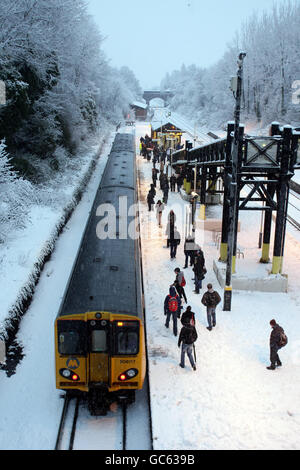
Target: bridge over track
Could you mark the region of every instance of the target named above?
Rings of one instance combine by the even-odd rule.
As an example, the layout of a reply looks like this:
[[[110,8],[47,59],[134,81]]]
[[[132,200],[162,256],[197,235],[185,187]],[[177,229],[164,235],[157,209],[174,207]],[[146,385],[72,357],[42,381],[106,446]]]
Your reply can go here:
[[[174,94],[173,92],[168,90],[164,91],[156,90],[150,90],[148,91],[144,91],[143,96],[143,97],[146,101],[147,105],[149,105],[150,101],[155,98],[160,98],[165,101],[165,104],[167,104],[170,98],[171,98],[175,95]]]
[[[244,134],[244,127],[239,125],[239,142],[237,168],[237,200],[235,206],[237,210],[235,220],[238,224],[238,214],[240,210],[264,210],[264,223],[261,262],[266,264],[269,260],[272,214],[276,211],[276,220],[272,267],[272,274],[281,274],[284,249],[285,231],[290,182],[295,170],[300,169],[300,133],[293,130],[291,126],[285,126],[282,130],[278,124],[272,123],[269,137],[251,137]],[[229,232],[231,224],[229,208],[234,206],[235,201],[232,189],[232,151],[234,123],[228,123],[227,137],[208,144],[193,148],[187,143],[186,148],[172,153],[172,166],[181,166],[185,177],[184,184],[187,193],[195,192],[200,198],[200,213],[204,219],[207,196],[223,192],[223,202],[222,231],[220,249],[220,261],[227,262]],[[236,235],[233,244],[232,271],[235,272],[235,262],[237,250]],[[246,197],[241,197],[241,191],[245,185],[251,190]],[[223,183],[223,189],[218,191],[216,183],[220,178]],[[251,202],[263,202],[252,206]]]

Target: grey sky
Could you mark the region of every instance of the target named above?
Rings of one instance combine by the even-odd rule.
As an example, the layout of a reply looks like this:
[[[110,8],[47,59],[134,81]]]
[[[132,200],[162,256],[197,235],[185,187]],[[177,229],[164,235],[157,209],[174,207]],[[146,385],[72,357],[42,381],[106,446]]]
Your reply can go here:
[[[134,72],[141,85],[144,89],[159,85],[165,74],[181,67],[183,63],[187,65],[194,64],[205,67],[213,64],[222,57],[228,43],[239,29],[243,21],[255,11],[271,10],[274,0],[125,0],[88,0],[89,10],[98,25],[102,35],[106,38],[103,44],[103,49],[110,60],[112,66],[120,67],[125,64]]]

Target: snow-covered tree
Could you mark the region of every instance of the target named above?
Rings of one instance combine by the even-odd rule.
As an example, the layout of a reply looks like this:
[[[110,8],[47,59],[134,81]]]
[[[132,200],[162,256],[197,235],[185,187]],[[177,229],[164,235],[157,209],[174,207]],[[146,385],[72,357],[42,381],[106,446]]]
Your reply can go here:
[[[261,122],[266,124],[274,120],[290,123],[299,122],[300,118],[299,106],[293,104],[292,96],[293,90],[292,85],[294,81],[299,80],[300,62],[300,3],[288,0],[281,3],[275,4],[269,12],[264,12],[261,16],[254,14],[242,25],[240,31],[235,34],[224,55],[215,65],[204,70],[196,66],[184,67],[179,71],[167,74],[162,83],[162,87],[171,89],[176,93],[172,101],[172,107],[183,114],[198,119],[199,123],[215,126],[220,126],[233,118],[234,100],[229,87],[230,77],[236,74],[237,67],[236,63],[239,52],[243,50],[247,52],[247,56],[244,62],[244,80],[242,110],[242,118],[244,122],[248,120]]]
[[[102,37],[87,9],[85,0],[7,0],[0,2],[0,79],[6,83],[7,104],[0,109],[0,137],[5,139],[10,154],[21,154],[27,161],[33,155],[51,160],[56,148],[64,147],[73,155],[79,144],[105,120],[118,121],[134,96],[141,92],[139,85],[133,74],[127,67],[117,70],[110,67],[102,49]]]
[[[13,169],[8,155],[6,151],[6,147],[3,141],[0,144],[0,192],[1,196],[0,205],[0,243],[4,242],[13,230],[23,228],[27,222],[27,216],[30,205],[35,201],[37,201],[36,191],[30,182],[24,179],[19,177]]]

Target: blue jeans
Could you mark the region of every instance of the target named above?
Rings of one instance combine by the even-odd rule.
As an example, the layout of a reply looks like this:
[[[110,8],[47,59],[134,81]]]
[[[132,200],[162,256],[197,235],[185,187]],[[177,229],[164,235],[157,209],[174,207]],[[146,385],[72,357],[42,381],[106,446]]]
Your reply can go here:
[[[202,280],[200,279],[195,275],[195,291],[199,293],[199,291],[202,287]]]
[[[215,307],[207,307],[207,319],[209,328],[211,328],[216,325],[216,314]]]
[[[168,311],[166,315],[166,321],[165,325],[168,329],[170,320],[171,314],[173,318],[173,332],[176,337],[177,335],[177,310],[176,312],[172,312]]]
[[[185,363],[185,354],[186,352],[188,356],[192,367],[196,366],[195,365],[194,359],[193,356],[193,344],[188,344],[182,343],[181,356],[181,361],[180,365],[184,367]]]
[[[175,245],[171,243],[170,246],[170,257],[172,258],[176,257],[177,249],[177,244],[175,244]]]

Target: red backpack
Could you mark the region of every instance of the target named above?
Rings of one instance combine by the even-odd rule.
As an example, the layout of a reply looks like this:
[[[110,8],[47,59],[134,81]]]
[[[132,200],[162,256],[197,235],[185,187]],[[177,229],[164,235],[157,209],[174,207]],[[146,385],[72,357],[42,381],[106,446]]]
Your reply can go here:
[[[184,287],[185,287],[186,283],[184,276],[185,275],[182,275],[182,279],[181,286]]]
[[[178,309],[178,302],[177,297],[173,297],[169,295],[168,306],[169,311],[172,312],[176,312]]]

